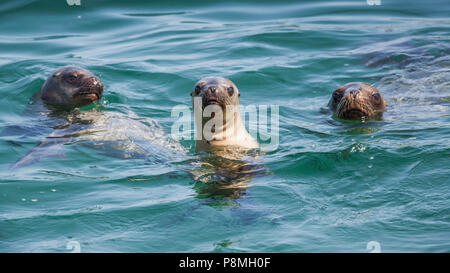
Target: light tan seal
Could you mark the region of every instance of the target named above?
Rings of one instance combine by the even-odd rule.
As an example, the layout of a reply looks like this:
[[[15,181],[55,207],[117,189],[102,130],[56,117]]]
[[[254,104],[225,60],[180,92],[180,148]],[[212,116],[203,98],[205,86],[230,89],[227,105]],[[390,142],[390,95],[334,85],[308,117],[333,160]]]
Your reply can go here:
[[[381,118],[387,104],[377,89],[368,84],[360,82],[351,82],[334,91],[330,100],[329,105],[334,114],[337,118],[353,120]]]
[[[196,151],[208,149],[215,147],[238,147],[246,149],[254,149],[260,147],[259,143],[248,133],[241,118],[239,103],[240,92],[234,83],[226,78],[218,77],[208,77],[202,79],[196,83],[194,89],[191,93],[195,119],[195,125],[197,132]]]

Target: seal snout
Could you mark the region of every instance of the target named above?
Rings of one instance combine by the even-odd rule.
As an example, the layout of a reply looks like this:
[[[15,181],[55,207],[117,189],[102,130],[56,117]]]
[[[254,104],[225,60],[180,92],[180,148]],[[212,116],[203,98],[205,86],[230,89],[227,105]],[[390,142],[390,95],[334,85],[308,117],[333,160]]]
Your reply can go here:
[[[92,77],[86,78],[86,79],[80,87],[78,91],[75,93],[73,97],[81,97],[84,99],[90,100],[92,102],[91,103],[96,101],[100,99],[102,95],[103,89],[103,84],[99,78],[95,76],[90,76]]]
[[[208,86],[208,90],[207,88],[209,94],[214,95],[215,95],[217,88],[217,86],[210,86],[209,88]]]
[[[206,89],[206,91],[203,96],[203,98],[205,102],[206,105],[213,105],[211,104],[219,105],[219,100],[217,96],[218,86],[216,85],[211,85],[213,86],[208,86]]]
[[[357,119],[370,116],[370,111],[365,101],[364,95],[358,89],[354,89],[349,91],[342,99],[338,106],[337,116],[341,118],[350,119]]]
[[[93,94],[97,96],[97,100],[101,98],[103,91],[103,84],[99,78],[95,76],[92,77],[88,79],[92,82],[92,88]]]
[[[201,94],[204,106],[213,105],[223,106],[224,104],[224,100],[222,92],[221,87],[220,85],[214,82],[204,85]]]
[[[353,98],[357,98],[356,97],[360,92],[360,90],[358,89],[352,89],[354,90],[350,90],[349,93]]]
[[[370,116],[367,113],[360,109],[353,108],[342,112],[341,117],[341,118],[350,119],[357,119]]]
[[[75,103],[79,107],[89,105],[97,101],[102,97],[103,89],[103,84],[99,78],[91,74],[92,75],[87,75],[83,77],[81,83],[76,91],[72,97]]]

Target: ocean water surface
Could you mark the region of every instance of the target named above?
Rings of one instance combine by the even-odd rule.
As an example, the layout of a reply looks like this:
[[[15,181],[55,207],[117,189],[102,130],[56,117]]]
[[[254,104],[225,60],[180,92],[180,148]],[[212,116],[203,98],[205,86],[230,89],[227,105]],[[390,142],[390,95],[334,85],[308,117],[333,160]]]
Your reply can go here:
[[[423,1],[381,0],[381,5],[368,5],[365,0],[343,1],[82,1],[80,6],[61,1],[20,0],[0,3],[0,231],[0,252],[71,252],[67,247],[76,242],[82,252],[367,252],[367,242],[378,241],[382,252],[450,252],[450,235],[450,7],[448,1]],[[41,111],[29,113],[29,100],[56,68],[70,64],[85,67],[101,78],[105,87],[102,99],[97,105],[80,109],[81,114],[119,117],[114,129],[128,135],[129,144],[140,138],[128,127],[135,122],[148,125],[155,120],[168,135],[177,118],[171,115],[174,105],[191,105],[190,93],[198,79],[215,75],[229,78],[239,87],[241,105],[279,105],[279,137],[278,148],[257,157],[257,163],[237,162],[194,153],[194,140],[181,140],[176,157],[161,147],[145,146],[140,156],[118,152],[112,154],[88,145],[89,140],[75,137],[51,155],[18,169],[9,168],[66,121],[64,117]],[[371,83],[382,92],[389,106],[381,121],[345,122],[333,118],[326,107],[333,90],[352,80]]]

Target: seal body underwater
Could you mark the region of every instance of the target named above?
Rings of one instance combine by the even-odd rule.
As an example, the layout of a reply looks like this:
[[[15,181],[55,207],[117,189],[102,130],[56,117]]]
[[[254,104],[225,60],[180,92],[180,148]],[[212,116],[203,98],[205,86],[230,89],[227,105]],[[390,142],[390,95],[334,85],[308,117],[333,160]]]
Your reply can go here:
[[[198,167],[190,170],[191,175],[194,180],[202,183],[196,183],[199,196],[205,197],[220,198],[238,199],[244,195],[247,187],[253,177],[267,174],[267,170],[259,164],[257,159],[260,145],[247,131],[241,118],[239,98],[240,92],[235,84],[228,79],[221,77],[207,77],[198,81],[191,92],[197,136],[195,149],[199,156]]]
[[[91,104],[95,102],[101,98],[103,91],[103,85],[99,78],[89,71],[85,69],[75,66],[66,66],[56,70],[44,82],[39,89],[30,99],[25,109],[21,114],[24,122],[20,124],[12,124],[7,126],[1,131],[0,136],[8,138],[10,143],[20,146],[20,140],[26,137],[37,136],[44,134],[49,134],[54,126],[63,119],[70,110]]]
[[[368,84],[360,82],[353,82],[345,84],[343,87],[338,88],[334,91],[328,105],[336,117],[341,119],[356,120],[381,118],[387,104],[378,90],[372,86]]]
[[[47,114],[50,119],[57,117],[58,125],[52,126],[54,130],[40,143],[24,156],[13,164],[10,168],[23,167],[40,161],[48,156],[62,156],[64,144],[78,142],[82,145],[94,148],[114,157],[129,158],[148,158],[151,162],[168,160],[184,150],[182,146],[170,138],[156,121],[148,118],[140,118],[131,111],[124,109],[123,113],[98,110],[97,108],[82,111],[78,108],[89,105],[101,99],[103,92],[103,85],[100,79],[87,70],[73,66],[68,66],[59,69],[48,78],[32,99],[39,100],[50,110]],[[171,150],[176,151],[172,155]]]

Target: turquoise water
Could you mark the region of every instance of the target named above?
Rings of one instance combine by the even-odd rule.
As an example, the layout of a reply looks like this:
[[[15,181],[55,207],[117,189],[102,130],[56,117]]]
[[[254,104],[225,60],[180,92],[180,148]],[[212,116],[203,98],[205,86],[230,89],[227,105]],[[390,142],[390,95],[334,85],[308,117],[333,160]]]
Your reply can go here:
[[[367,252],[366,246],[369,241],[379,242],[382,252],[450,252],[450,247],[450,113],[450,18],[450,6],[447,1],[382,1],[380,6],[370,6],[364,1],[236,1],[206,1],[190,3],[183,1],[81,1],[81,6],[70,6],[63,1],[24,1],[3,1],[0,5],[0,127],[23,128],[16,134],[3,134],[0,139],[0,252],[69,252],[68,242],[79,242],[81,252]],[[53,71],[69,63],[89,69],[101,78],[105,86],[103,99],[97,106],[81,110],[85,112],[99,111],[105,114],[135,113],[134,120],[154,118],[168,132],[176,119],[171,116],[172,106],[192,104],[189,94],[199,78],[214,75],[230,78],[240,88],[242,105],[279,105],[280,142],[278,148],[258,158],[259,173],[243,175],[231,167],[225,175],[228,183],[243,182],[244,187],[222,190],[220,176],[206,183],[196,181],[189,171],[197,157],[192,139],[180,141],[187,151],[185,157],[173,164],[148,158],[112,156],[86,146],[75,138],[64,145],[59,157],[51,156],[17,170],[8,169],[10,165],[25,155],[63,121],[47,113],[27,114],[28,101]],[[380,90],[389,104],[382,121],[351,123],[334,120],[325,108],[333,90],[351,80],[372,83]],[[201,161],[219,164],[220,160],[204,155]]]

